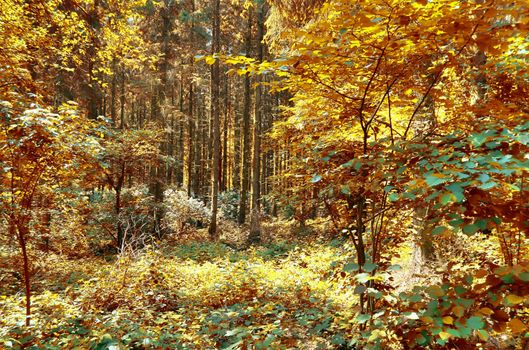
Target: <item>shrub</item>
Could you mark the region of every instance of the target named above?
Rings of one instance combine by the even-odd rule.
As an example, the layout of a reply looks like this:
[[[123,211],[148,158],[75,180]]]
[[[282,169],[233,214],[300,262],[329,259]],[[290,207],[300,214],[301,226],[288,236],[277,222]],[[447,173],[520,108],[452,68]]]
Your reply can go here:
[[[240,196],[237,191],[229,190],[219,194],[219,205],[221,216],[226,219],[237,220],[238,214],[238,207],[240,200]]]
[[[212,213],[210,211],[201,200],[192,197],[188,197],[187,193],[183,190],[179,189],[169,189],[164,192],[166,211],[164,219],[167,226],[174,232],[184,232],[189,224],[197,227],[202,227],[208,224]]]

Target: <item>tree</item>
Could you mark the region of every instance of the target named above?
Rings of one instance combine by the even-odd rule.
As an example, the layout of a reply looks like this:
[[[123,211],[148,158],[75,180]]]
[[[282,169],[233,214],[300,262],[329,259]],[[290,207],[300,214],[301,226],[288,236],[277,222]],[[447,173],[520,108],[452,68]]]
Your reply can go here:
[[[221,158],[220,139],[220,62],[217,60],[211,67],[211,117],[213,124],[213,154],[212,177],[212,189],[211,193],[212,203],[212,214],[209,229],[209,233],[212,238],[217,238],[217,223],[218,201],[219,185],[221,169],[220,156]],[[220,27],[221,25],[220,0],[212,0],[212,7],[214,11],[213,16],[213,28],[212,53],[220,52]]]
[[[88,120],[77,113],[75,104],[68,104],[60,107],[56,112],[35,106],[30,98],[19,94],[17,104],[7,101],[1,101],[0,140],[0,190],[2,218],[9,226],[8,234],[16,240],[21,252],[22,268],[25,295],[26,325],[30,325],[31,305],[31,285],[32,263],[29,250],[30,242],[38,238],[38,232],[33,231],[32,226],[35,220],[36,198],[47,198],[46,203],[58,203],[67,195],[61,189],[83,181],[83,176],[90,174],[94,169],[101,148],[97,124]]]
[[[281,86],[292,94],[292,105],[286,108],[284,121],[277,123],[273,135],[288,146],[288,150],[294,157],[290,171],[297,185],[293,190],[302,198],[313,189],[318,191],[320,200],[332,217],[337,231],[346,230],[355,246],[358,266],[365,265],[369,256],[375,263],[384,251],[392,248],[381,244],[384,240],[394,242],[395,232],[402,232],[390,218],[405,206],[410,208],[433,207],[423,219],[427,222],[423,234],[429,235],[441,221],[453,215],[462,220],[456,228],[470,233],[475,229],[468,214],[460,218],[462,210],[469,213],[467,204],[479,183],[472,185],[446,174],[439,162],[424,156],[427,144],[437,140],[436,148],[446,147],[445,157],[458,152],[456,144],[439,137],[459,131],[468,138],[485,132],[482,128],[486,124],[490,134],[502,126],[489,122],[500,119],[505,127],[520,124],[524,104],[512,105],[501,92],[500,82],[507,75],[516,80],[519,87],[525,86],[520,71],[505,57],[515,52],[518,60],[524,55],[519,44],[524,34],[519,29],[526,20],[525,15],[511,17],[512,6],[526,9],[526,4],[498,1],[491,3],[480,2],[418,1],[409,4],[397,1],[362,1],[354,4],[344,1],[321,2],[310,21],[305,20],[309,15],[298,15],[299,8],[290,8],[283,2],[276,2],[275,14],[281,23],[297,18],[277,39],[270,38],[279,54],[288,45],[291,55],[276,61],[263,63],[252,69],[260,72],[272,69],[283,79]],[[486,81],[487,99],[476,98],[475,90],[484,92],[484,87],[476,88],[476,74]],[[487,64],[475,65],[478,50],[486,54]],[[459,204],[446,211],[443,204],[453,200]],[[362,311],[371,303],[361,294]],[[426,118],[427,113],[434,113],[435,120]],[[513,107],[510,111],[503,108],[507,102]],[[497,18],[504,18],[506,23],[498,24]],[[433,120],[434,127],[424,127]],[[490,220],[490,213],[480,218]],[[453,167],[465,167],[463,162]],[[418,195],[419,188],[426,190]]]
[[[103,179],[103,183],[113,189],[115,193],[115,203],[114,208],[116,224],[116,249],[121,250],[126,242],[121,222],[119,217],[122,209],[121,194],[127,178],[131,180],[134,178],[145,179],[150,169],[155,168],[159,165],[159,161],[160,153],[159,148],[161,136],[161,132],[149,124],[146,129],[126,130],[117,130],[110,132],[104,144],[104,151],[101,155],[101,159],[103,164],[102,171],[104,175]]]
[[[242,143],[243,147],[242,158],[242,163],[241,196],[239,208],[238,223],[243,224],[246,219],[246,211],[249,183],[250,171],[249,167],[250,153],[250,110],[252,101],[251,98],[251,85],[250,87],[251,78],[249,74],[244,74],[244,101],[242,117]],[[250,6],[247,10],[247,30],[245,38],[245,53],[247,57],[250,57],[252,48],[252,9]]]
[[[261,189],[261,171],[265,171],[261,167],[261,160],[262,156],[261,147],[261,138],[262,122],[264,109],[264,105],[262,97],[262,90],[259,77],[257,78],[255,92],[255,104],[253,140],[252,180],[252,210],[250,232],[248,239],[251,243],[256,243],[261,241],[260,215]],[[264,53],[263,41],[264,35],[264,22],[266,14],[266,2],[257,2],[257,28],[256,49],[257,53],[256,57],[259,62],[263,61]]]

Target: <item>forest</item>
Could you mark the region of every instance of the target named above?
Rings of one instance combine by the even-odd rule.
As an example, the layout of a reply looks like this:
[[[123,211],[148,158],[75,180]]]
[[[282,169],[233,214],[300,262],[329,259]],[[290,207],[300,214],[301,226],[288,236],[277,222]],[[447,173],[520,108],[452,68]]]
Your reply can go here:
[[[529,200],[529,58],[529,2],[525,0],[0,0],[0,349],[76,349],[99,350],[138,349],[365,349],[369,350],[448,349],[498,349],[529,350]]]

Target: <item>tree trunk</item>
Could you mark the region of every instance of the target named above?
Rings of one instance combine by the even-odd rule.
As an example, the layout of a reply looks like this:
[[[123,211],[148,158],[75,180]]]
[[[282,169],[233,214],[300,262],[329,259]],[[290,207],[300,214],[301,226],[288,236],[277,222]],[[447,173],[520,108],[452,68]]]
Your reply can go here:
[[[111,101],[110,110],[112,123],[115,128],[116,124],[117,112],[116,109],[116,100],[117,88],[116,77],[117,73],[116,69],[116,65],[115,60],[112,65],[112,72],[111,93]]]
[[[125,69],[122,65],[121,83],[120,100],[120,129],[124,129],[125,121]]]
[[[246,210],[248,190],[249,178],[250,137],[249,132],[250,134],[250,117],[251,95],[250,77],[247,73],[244,78],[244,102],[242,120],[243,118],[243,128],[242,132],[243,136],[242,172],[241,198],[239,206],[238,221],[239,224],[243,224],[246,219]],[[251,57],[252,21],[252,15],[251,8],[248,8],[248,15],[247,29],[246,42],[246,56]]]
[[[225,192],[229,186],[227,185],[228,177],[228,148],[229,124],[230,102],[229,78],[227,75],[225,79],[224,90],[224,110],[223,133],[222,160],[222,171],[220,191]]]
[[[213,155],[212,178],[212,189],[211,193],[212,203],[211,208],[212,214],[209,229],[209,234],[212,239],[217,239],[217,222],[218,200],[220,165],[220,110],[219,106],[220,100],[220,64],[218,59],[211,67],[211,119],[213,123]],[[220,0],[212,0],[212,5],[214,9],[213,22],[213,41],[212,50],[214,54],[220,51]]]
[[[17,225],[17,220],[15,220],[14,216],[11,216],[9,226],[10,233],[12,237],[16,236],[17,237],[23,261],[23,276],[25,296],[25,315],[26,313],[25,325],[28,326],[30,325],[31,315],[31,286],[30,265],[29,258],[27,250],[27,241],[29,230],[27,223],[30,219],[19,219]]]
[[[234,132],[233,147],[232,185],[234,190],[239,192],[241,188],[240,180],[241,181],[240,175],[241,169],[241,154],[240,156],[241,148],[241,130],[240,126],[241,120],[238,108],[234,108],[233,119],[233,130]]]
[[[260,210],[261,192],[261,139],[262,115],[263,109],[261,92],[262,90],[260,83],[261,78],[258,74],[256,78],[255,98],[254,129],[253,136],[254,148],[253,146],[252,175],[252,209],[250,233],[248,239],[249,243],[259,243],[261,239]],[[257,9],[257,19],[258,33],[256,42],[257,54],[257,58],[260,63],[263,59],[263,46],[262,42],[264,34],[264,5],[262,2]]]
[[[193,186],[194,162],[194,155],[196,139],[194,130],[195,128],[195,123],[193,110],[194,106],[193,95],[193,83],[190,83],[189,88],[189,95],[188,118],[188,157],[187,172],[188,170],[187,179],[187,188],[188,196],[191,197],[192,196]]]

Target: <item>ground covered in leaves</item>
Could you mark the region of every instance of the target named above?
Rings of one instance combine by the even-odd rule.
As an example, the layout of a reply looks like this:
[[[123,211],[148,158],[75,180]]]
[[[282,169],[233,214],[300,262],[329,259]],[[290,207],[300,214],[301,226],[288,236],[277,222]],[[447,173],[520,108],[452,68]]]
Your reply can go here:
[[[372,322],[376,329],[362,334],[368,341],[376,343],[384,338],[383,348],[401,349],[402,337],[397,330],[429,315],[428,310],[419,315],[412,310],[419,310],[422,297],[432,300],[442,297],[447,300],[438,309],[449,314],[460,306],[451,305],[451,286],[417,289],[419,285],[434,285],[441,282],[436,270],[419,272],[413,264],[413,252],[405,242],[400,248],[400,258],[378,273],[375,264],[366,264],[363,269],[369,273],[357,273],[353,248],[346,238],[325,239],[318,234],[325,228],[308,227],[302,230],[282,221],[263,226],[265,244],[249,247],[241,246],[226,234],[221,242],[211,243],[200,238],[200,233],[180,241],[166,240],[157,246],[118,256],[68,259],[61,255],[48,254],[35,276],[31,327],[24,327],[24,298],[22,292],[0,286],[0,348],[13,349],[340,349],[353,349],[363,323]],[[482,336],[483,349],[502,347],[500,340],[481,330],[485,325],[481,320],[462,313],[460,319],[467,324],[459,327]],[[385,306],[371,317],[362,314],[358,306],[358,296],[365,291]],[[449,262],[453,269],[479,269],[460,260],[459,265]],[[386,288],[390,283],[398,287],[393,294]],[[366,291],[367,280],[376,282]],[[450,252],[457,261],[457,252]],[[443,321],[455,321],[451,316]],[[413,289],[415,294],[405,294]],[[390,331],[389,324],[396,330]]]
[[[196,242],[155,249],[148,249],[135,256],[123,256],[109,262],[102,259],[82,260],[65,260],[57,256],[48,256],[49,270],[40,275],[40,290],[34,294],[32,327],[23,327],[24,313],[22,293],[1,297],[0,344],[7,348],[61,349],[66,348],[116,349],[123,348],[210,349],[216,348],[233,349],[251,346],[258,349],[279,348],[327,348],[332,344],[343,344],[344,324],[354,316],[354,292],[350,283],[340,275],[342,268],[352,257],[352,247],[337,240],[303,245],[298,241],[279,241],[239,251],[223,243]]]

